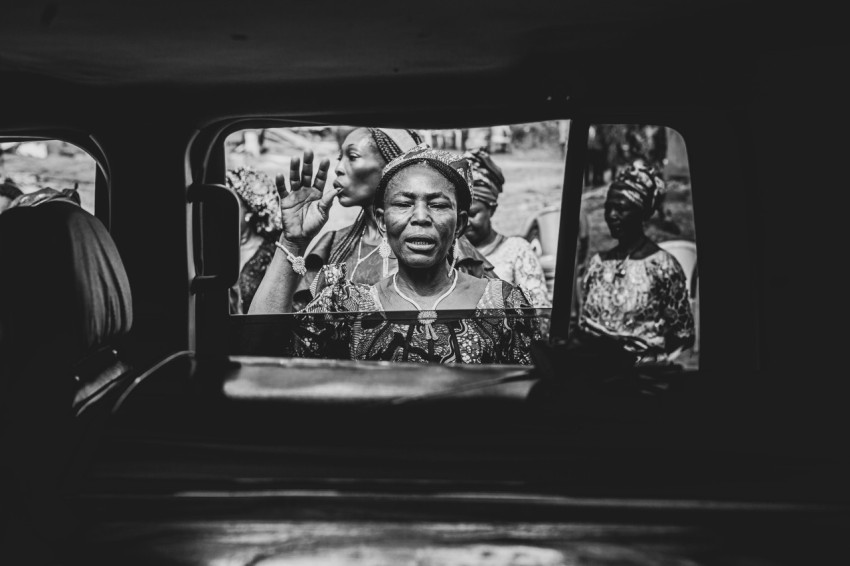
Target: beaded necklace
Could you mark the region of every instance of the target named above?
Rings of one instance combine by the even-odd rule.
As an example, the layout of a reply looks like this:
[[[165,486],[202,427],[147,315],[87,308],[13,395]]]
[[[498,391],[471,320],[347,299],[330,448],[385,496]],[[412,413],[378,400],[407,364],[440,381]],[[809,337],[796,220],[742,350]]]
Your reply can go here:
[[[437,339],[437,335],[432,326],[437,317],[436,309],[439,303],[453,292],[456,286],[458,278],[458,274],[457,270],[453,270],[454,274],[453,281],[449,289],[439,297],[438,297],[430,310],[424,310],[412,299],[401,292],[397,285],[397,271],[393,276],[393,286],[395,291],[400,297],[413,305],[419,312],[416,319],[423,325],[423,330],[425,335],[428,340],[433,341]]]
[[[391,253],[391,249],[385,239],[376,247],[364,257],[361,257],[362,253],[362,247],[363,237],[361,236],[358,243],[358,251],[356,263],[349,277],[349,281],[354,281],[354,274],[361,263],[362,263],[376,252],[382,257],[382,278],[388,277],[389,272],[389,258]]]

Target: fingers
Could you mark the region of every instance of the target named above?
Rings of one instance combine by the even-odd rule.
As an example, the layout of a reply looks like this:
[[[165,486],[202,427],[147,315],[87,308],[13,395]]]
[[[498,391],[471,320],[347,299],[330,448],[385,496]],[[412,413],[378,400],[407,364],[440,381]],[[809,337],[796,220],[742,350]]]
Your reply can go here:
[[[334,200],[342,191],[342,189],[336,189],[323,194],[319,202],[320,208],[324,211],[328,211],[332,205]]]
[[[292,191],[296,191],[300,189],[302,185],[301,174],[300,175],[301,167],[301,160],[297,157],[292,157],[290,164],[290,186]]]
[[[303,157],[303,166],[301,172],[301,187],[306,187],[308,188],[312,186],[313,172],[313,152],[310,150],[305,150]]]
[[[323,158],[320,163],[317,170],[315,176],[315,180],[314,187],[320,191],[323,191],[327,180],[328,171],[330,166],[330,160],[327,158]]]
[[[282,198],[285,198],[287,194],[287,191],[285,183],[285,174],[279,174],[275,176],[275,184],[281,199]]]

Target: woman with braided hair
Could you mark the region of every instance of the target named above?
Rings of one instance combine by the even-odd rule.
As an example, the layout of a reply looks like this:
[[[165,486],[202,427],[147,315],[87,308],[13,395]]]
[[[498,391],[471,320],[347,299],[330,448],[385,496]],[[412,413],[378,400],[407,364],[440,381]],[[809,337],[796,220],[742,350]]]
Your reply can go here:
[[[326,232],[315,244],[305,259],[306,273],[295,296],[296,307],[306,305],[326,283],[322,278],[316,278],[322,266],[332,264],[345,264],[349,280],[356,283],[373,284],[397,270],[397,260],[387,244],[375,218],[372,206],[383,168],[391,161],[421,142],[420,136],[413,129],[355,128],[342,142],[333,185],[340,205],[346,207],[359,206],[363,209],[353,224],[338,230]],[[456,266],[459,270],[480,277],[495,277],[489,264],[466,239],[462,238],[458,245],[458,256]],[[304,153],[305,181],[297,179],[299,160],[293,159],[289,182],[308,182],[312,174],[312,152]],[[283,174],[277,176],[278,190],[286,191]],[[321,163],[316,177],[325,175],[329,166]]]
[[[460,155],[430,148],[419,144],[390,162],[385,168],[374,196],[375,216],[397,263],[397,271],[369,285],[350,281],[344,263],[327,265],[321,270],[328,283],[311,302],[294,317],[294,357],[306,357],[432,363],[496,363],[531,364],[531,344],[542,339],[539,318],[523,291],[502,280],[473,277],[454,268],[453,251],[465,230],[471,198],[471,164]],[[324,175],[320,166],[315,184],[299,181],[281,198],[282,236],[276,244],[278,249],[250,307],[251,314],[294,313],[293,289],[305,270],[303,254],[309,241],[327,223],[329,205],[342,188],[323,195]]]

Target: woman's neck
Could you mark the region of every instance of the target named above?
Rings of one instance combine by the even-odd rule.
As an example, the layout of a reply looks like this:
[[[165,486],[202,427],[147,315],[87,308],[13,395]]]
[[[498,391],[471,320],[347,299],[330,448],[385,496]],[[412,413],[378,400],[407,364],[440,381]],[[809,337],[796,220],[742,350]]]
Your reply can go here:
[[[480,248],[484,248],[494,243],[500,234],[491,228],[489,232],[476,247],[480,249]]]
[[[364,207],[364,214],[365,226],[364,231],[361,237],[369,244],[374,245],[378,245],[383,237],[383,234],[380,229],[374,215],[373,209],[370,207]]]
[[[452,279],[449,275],[449,268],[447,262],[439,262],[433,267],[420,269],[404,266],[400,262],[397,277],[397,285],[404,291],[416,297],[423,298],[433,297],[445,291],[447,287],[451,285]]]
[[[476,247],[483,255],[487,255],[494,252],[497,243],[501,240],[502,236],[495,230],[491,229],[489,233]]]
[[[617,246],[615,248],[616,255],[623,257],[630,256],[643,247],[647,243],[647,238],[643,232],[631,237],[619,239]]]

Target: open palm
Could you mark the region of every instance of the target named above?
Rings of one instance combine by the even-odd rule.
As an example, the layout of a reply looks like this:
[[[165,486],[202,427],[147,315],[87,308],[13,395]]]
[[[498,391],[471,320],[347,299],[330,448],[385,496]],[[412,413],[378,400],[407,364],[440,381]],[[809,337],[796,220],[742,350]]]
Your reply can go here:
[[[321,161],[313,179],[313,152],[308,150],[304,153],[302,169],[300,158],[292,158],[290,169],[290,191],[286,190],[284,174],[276,176],[276,183],[281,199],[281,213],[283,228],[283,238],[291,242],[306,242],[312,239],[327,222],[330,208],[339,191],[332,191],[323,196],[323,190],[327,180],[327,174],[330,164],[327,157]]]

